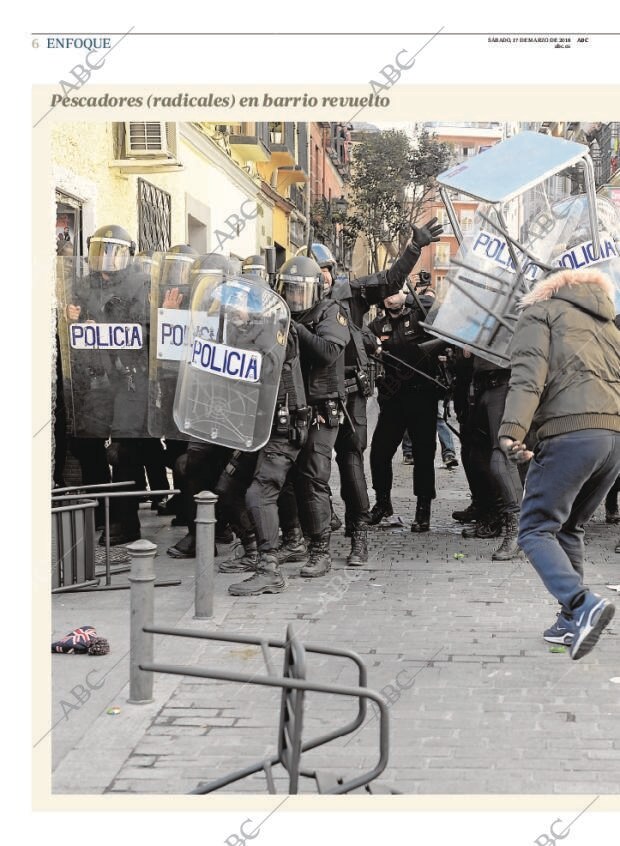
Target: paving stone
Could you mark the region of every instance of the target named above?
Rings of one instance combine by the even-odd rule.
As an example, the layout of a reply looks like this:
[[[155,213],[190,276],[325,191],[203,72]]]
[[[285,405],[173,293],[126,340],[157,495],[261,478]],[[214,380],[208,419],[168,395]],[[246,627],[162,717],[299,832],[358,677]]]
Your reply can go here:
[[[300,579],[298,564],[285,567],[290,588],[278,596],[230,597],[226,587],[238,577],[216,577],[213,621],[193,621],[194,563],[156,557],[158,578],[181,577],[182,586],[156,590],[157,624],[209,631],[232,631],[282,640],[291,621],[300,640],[355,650],[367,664],[368,683],[388,705],[391,743],[389,765],[382,779],[412,794],[620,794],[620,746],[617,717],[619,687],[609,681],[617,675],[617,641],[620,625],[612,626],[589,656],[573,663],[566,654],[552,653],[540,634],[554,619],[557,607],[526,560],[492,563],[490,555],[500,542],[465,540],[449,514],[469,502],[464,476],[460,467],[455,472],[437,471],[438,497],[433,505],[432,531],[420,537],[405,531],[369,531],[369,566],[353,571],[344,566],[350,543],[341,530],[332,537],[333,568],[327,579]],[[118,661],[129,648],[129,592],[53,596],[53,629],[58,636],[87,621],[112,640],[113,652],[103,670],[119,661],[100,693],[51,732],[56,751],[52,787],[56,793],[185,794],[198,784],[275,753],[281,693],[265,687],[180,676],[156,676],[153,705],[131,707],[126,701],[128,658]],[[258,647],[159,636],[156,640],[157,661],[229,669],[258,677],[267,673]],[[357,732],[304,755],[304,762],[335,774],[355,775],[376,762],[379,721],[376,706],[368,706],[367,724]],[[587,583],[607,596],[606,583],[617,583],[616,528],[605,524],[602,508],[587,529]],[[353,719],[356,702],[310,692],[306,697],[305,738],[316,737]],[[308,676],[326,683],[357,685],[357,669],[341,659],[308,654]],[[84,665],[66,656],[53,662],[55,707],[84,677]],[[395,457],[393,503],[408,525],[415,510],[410,468],[402,466]],[[143,535],[168,546],[184,534],[142,508]],[[225,793],[265,793],[264,777],[258,776],[226,789]],[[281,672],[282,650],[271,648],[274,671]],[[107,716],[106,706],[120,703],[121,717]],[[339,490],[338,470],[334,463],[332,490]],[[286,775],[279,775],[277,783],[286,792]],[[302,791],[313,790],[310,780],[303,780]]]

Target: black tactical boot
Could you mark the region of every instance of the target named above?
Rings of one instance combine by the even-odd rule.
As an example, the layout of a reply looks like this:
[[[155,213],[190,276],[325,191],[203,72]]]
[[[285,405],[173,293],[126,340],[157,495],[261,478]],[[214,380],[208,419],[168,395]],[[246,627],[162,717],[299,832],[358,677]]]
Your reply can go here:
[[[492,555],[492,560],[497,561],[508,561],[521,556],[521,551],[517,544],[518,529],[519,523],[519,514],[511,513],[504,515],[504,535],[502,543],[498,549]]]
[[[168,555],[174,558],[183,559],[196,557],[196,537],[194,533],[188,532],[185,536],[174,545],[167,550]]]
[[[392,516],[394,512],[392,506],[390,494],[378,494],[376,503],[371,510],[369,524],[372,525],[377,525],[384,518]]]
[[[300,570],[300,575],[307,577],[318,577],[326,575],[331,568],[331,558],[329,552],[329,545],[331,532],[328,530],[321,534],[312,536],[310,540],[308,551],[308,562]]]
[[[294,528],[284,532],[281,544],[275,552],[279,565],[291,562],[298,562],[305,561],[307,557],[307,549],[303,534],[300,528]]]
[[[462,537],[467,538],[480,538],[484,539],[493,538],[501,536],[503,528],[503,522],[501,516],[497,515],[486,515],[473,525],[462,530]]]
[[[141,535],[139,522],[136,520],[125,523],[111,523],[109,529],[110,535],[109,540],[110,546],[115,546],[128,544],[140,539]],[[105,529],[99,539],[99,546],[106,546]]]
[[[229,586],[228,591],[233,596],[254,596],[266,593],[279,593],[285,590],[287,586],[286,580],[280,571],[277,558],[274,552],[264,552],[259,554],[255,573],[243,582],[233,584]]]
[[[452,519],[462,523],[472,523],[477,521],[482,516],[479,509],[476,504],[472,501],[468,507],[462,510],[455,510],[452,514]]]
[[[416,507],[415,520],[411,526],[411,532],[418,533],[430,531],[431,503],[431,499],[428,498],[418,497]]]
[[[220,563],[217,570],[221,573],[252,572],[255,571],[259,558],[258,548],[255,536],[252,535],[246,538],[244,542],[236,547],[231,558]]]
[[[346,562],[348,566],[363,566],[368,560],[367,535],[367,524],[359,520],[353,524],[351,550]]]
[[[215,539],[217,543],[226,544],[230,544],[234,541],[234,536],[230,525],[217,521],[215,527]]]
[[[156,506],[154,501],[151,507],[151,510],[156,510],[159,516],[169,516],[176,515],[179,506],[182,502],[181,496],[177,494],[169,497],[160,499]]]

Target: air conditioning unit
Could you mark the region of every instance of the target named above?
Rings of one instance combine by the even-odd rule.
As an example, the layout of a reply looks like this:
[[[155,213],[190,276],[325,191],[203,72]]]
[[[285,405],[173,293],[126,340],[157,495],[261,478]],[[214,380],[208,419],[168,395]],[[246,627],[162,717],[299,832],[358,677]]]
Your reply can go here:
[[[177,124],[158,121],[145,122],[125,122],[125,136],[124,153],[127,158],[169,158],[173,159],[177,157]]]

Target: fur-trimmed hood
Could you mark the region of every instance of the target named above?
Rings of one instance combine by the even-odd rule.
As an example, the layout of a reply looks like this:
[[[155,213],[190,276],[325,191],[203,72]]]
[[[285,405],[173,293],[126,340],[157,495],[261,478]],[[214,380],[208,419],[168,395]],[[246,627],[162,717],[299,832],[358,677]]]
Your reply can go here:
[[[522,297],[519,304],[521,308],[543,302],[554,298],[566,300],[576,306],[601,318],[614,320],[615,314],[614,300],[615,294],[615,285],[609,276],[596,269],[590,269],[581,271],[571,270],[563,270],[548,276],[536,283],[528,294]]]

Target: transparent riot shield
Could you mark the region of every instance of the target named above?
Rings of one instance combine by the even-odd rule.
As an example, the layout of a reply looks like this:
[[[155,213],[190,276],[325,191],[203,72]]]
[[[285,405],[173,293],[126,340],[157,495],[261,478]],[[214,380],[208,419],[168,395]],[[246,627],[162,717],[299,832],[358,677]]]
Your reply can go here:
[[[82,438],[122,438],[143,437],[147,435],[148,368],[148,277],[130,261],[126,267],[114,272],[89,272],[86,258],[63,257],[56,260],[56,293],[64,391],[69,428],[74,436]]]
[[[168,259],[166,253],[158,253],[153,258],[151,278],[150,303],[151,328],[149,358],[149,394],[148,425],[149,433],[156,438],[164,437],[177,440],[187,440],[189,436],[179,430],[173,418],[174,399],[180,363],[182,359],[189,325],[191,290],[191,269],[196,256],[178,254],[174,258],[174,263]]]
[[[427,330],[442,339],[470,349],[500,367],[509,365],[508,348],[519,313],[519,301],[535,282],[557,269],[569,268],[578,269],[595,265],[613,278],[618,291],[618,220],[612,204],[595,196],[592,165],[584,145],[526,131],[440,174],[441,194],[460,245],[457,255],[451,259],[449,271],[424,325]],[[479,202],[470,232],[461,232],[456,205],[464,200]]]
[[[193,437],[224,446],[250,452],[260,449],[268,440],[271,433],[282,366],[285,356],[290,314],[285,301],[265,284],[251,277],[227,277],[223,280],[207,276],[198,281],[192,293],[191,311],[184,358],[181,362],[174,407],[174,419],[180,430]]]

